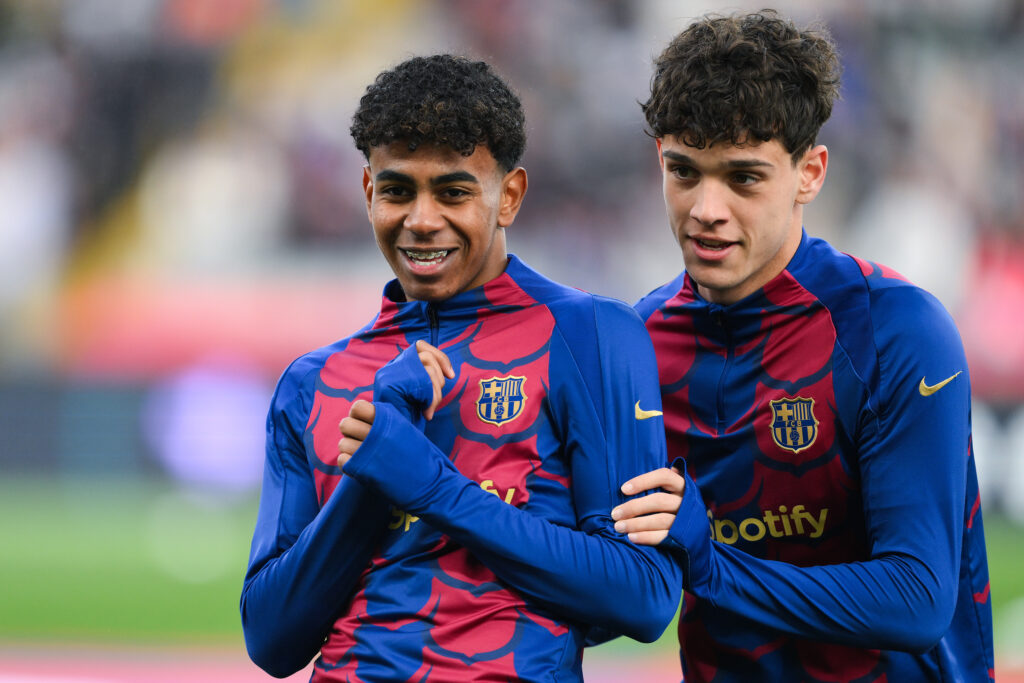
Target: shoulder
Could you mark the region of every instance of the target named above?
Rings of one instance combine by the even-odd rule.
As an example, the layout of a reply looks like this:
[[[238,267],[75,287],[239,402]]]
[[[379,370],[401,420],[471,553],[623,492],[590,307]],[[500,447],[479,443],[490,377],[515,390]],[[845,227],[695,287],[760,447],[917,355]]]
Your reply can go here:
[[[951,316],[934,296],[886,266],[840,252],[822,240],[810,239],[789,269],[794,278],[826,308],[831,316],[839,343],[862,378],[872,386],[881,379],[879,371],[892,377],[892,370],[912,357],[945,356],[962,356],[963,352],[958,332]]]
[[[279,378],[276,387],[273,400],[275,404],[286,404],[294,402],[296,398],[311,397],[320,381],[320,374],[331,357],[343,351],[357,334],[340,340],[308,352],[298,357],[287,366]]]
[[[648,333],[640,317],[632,307],[620,300],[587,292],[553,281],[527,268],[522,262],[518,262],[515,275],[517,285],[548,312],[554,323],[552,351],[568,362],[557,364],[565,368],[574,367],[584,375],[611,371],[613,365],[627,366],[653,358],[653,350]],[[607,362],[609,355],[614,357],[614,363]]]
[[[638,334],[647,335],[643,322],[636,310],[621,300],[576,290],[572,290],[563,297],[547,302],[548,307],[562,336],[570,340],[578,340],[582,343],[597,341],[601,344]]]
[[[871,311],[871,321],[880,355],[892,354],[898,351],[916,355],[963,356],[962,342],[953,318],[935,296],[925,290],[908,283],[894,285],[887,283],[879,287],[870,287]]]
[[[960,345],[959,335],[952,317],[933,294],[915,285],[895,271],[881,264],[851,256],[843,255],[855,263],[861,275],[862,286],[866,291],[870,307],[871,326],[881,351],[891,343],[910,343],[922,348],[932,346],[936,343]]]
[[[587,292],[552,280],[531,269],[517,259],[509,270],[519,288],[538,304],[544,306],[551,314],[562,335],[572,337],[599,334],[610,326],[621,325],[629,326],[640,323],[639,315],[627,304],[616,299]]]
[[[653,290],[639,300],[633,307],[645,323],[655,312],[663,307],[680,293],[685,283],[685,272],[682,272],[672,280]]]

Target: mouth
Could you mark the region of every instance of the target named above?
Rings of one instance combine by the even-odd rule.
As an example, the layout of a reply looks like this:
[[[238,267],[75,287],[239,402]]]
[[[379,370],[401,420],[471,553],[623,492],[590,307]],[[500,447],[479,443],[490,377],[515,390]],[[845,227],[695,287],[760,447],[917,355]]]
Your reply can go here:
[[[727,248],[733,244],[732,242],[722,240],[692,237],[693,241],[702,249],[713,251],[721,251]]]
[[[430,250],[422,249],[399,248],[410,264],[415,268],[430,268],[438,266],[446,259],[453,249],[434,249]]]
[[[707,236],[694,236],[689,237],[693,247],[693,251],[695,256],[702,261],[707,262],[717,262],[726,259],[733,249],[738,243],[734,241],[730,241]]]

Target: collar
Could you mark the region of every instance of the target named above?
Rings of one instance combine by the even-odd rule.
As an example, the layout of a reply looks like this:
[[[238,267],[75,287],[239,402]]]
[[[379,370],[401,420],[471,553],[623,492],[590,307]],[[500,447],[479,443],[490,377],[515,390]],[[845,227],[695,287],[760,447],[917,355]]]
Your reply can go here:
[[[710,314],[732,317],[747,312],[759,313],[763,310],[766,299],[775,300],[794,286],[792,272],[803,268],[808,257],[812,240],[802,227],[801,240],[793,256],[781,272],[763,286],[737,302],[725,305],[710,302],[700,295],[696,286],[689,273],[685,273],[683,286],[680,292],[684,300],[693,302],[697,310],[706,311]]]
[[[384,286],[380,313],[372,327],[377,329],[394,325],[405,326],[431,320],[434,316],[439,320],[451,320],[468,317],[476,318],[487,309],[524,304],[524,294],[517,282],[523,275],[533,271],[514,254],[509,253],[505,269],[501,275],[480,286],[459,293],[443,301],[407,301],[397,279],[393,279]]]

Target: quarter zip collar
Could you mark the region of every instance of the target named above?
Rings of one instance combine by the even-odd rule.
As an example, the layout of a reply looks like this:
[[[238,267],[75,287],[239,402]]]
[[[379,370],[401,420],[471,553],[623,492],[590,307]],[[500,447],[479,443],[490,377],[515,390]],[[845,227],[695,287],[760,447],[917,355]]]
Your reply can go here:
[[[389,327],[398,326],[407,331],[421,326],[442,325],[476,319],[491,309],[514,303],[521,305],[522,293],[515,281],[516,277],[529,268],[514,254],[509,254],[506,268],[502,274],[481,286],[462,292],[442,301],[433,302],[419,301],[407,301],[397,279],[390,280],[383,289],[381,310],[372,327],[377,330]]]
[[[685,306],[687,312],[698,320],[711,324],[705,332],[714,338],[720,338],[716,331],[735,341],[745,340],[760,332],[764,310],[773,306],[773,301],[781,300],[785,291],[797,285],[789,271],[802,268],[809,251],[809,236],[803,231],[798,249],[785,269],[761,288],[736,302],[726,305],[709,302],[699,294],[696,286],[688,272],[685,276],[680,298],[688,302]]]

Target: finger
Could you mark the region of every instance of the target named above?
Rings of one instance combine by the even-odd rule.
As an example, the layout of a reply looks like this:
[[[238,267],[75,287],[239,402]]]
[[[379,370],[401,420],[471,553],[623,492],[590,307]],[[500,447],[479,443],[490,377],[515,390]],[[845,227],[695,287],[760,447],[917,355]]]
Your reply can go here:
[[[676,519],[676,515],[669,513],[657,513],[630,519],[617,521],[614,525],[615,532],[628,534],[629,533],[648,531],[668,531]]]
[[[668,535],[667,531],[644,531],[628,534],[629,540],[635,544],[649,546],[658,546]]]
[[[621,487],[621,491],[628,496],[650,490],[661,489],[673,493],[682,494],[685,484],[685,480],[675,469],[661,468],[640,475],[625,482]]]
[[[420,354],[420,359],[423,366],[427,372],[433,385],[436,390],[443,388],[444,382],[444,371],[438,359],[434,356],[424,352]]]
[[[437,357],[426,351],[420,353],[420,358],[429,377],[432,385],[432,397],[430,402],[423,412],[424,416],[427,420],[431,420],[435,413],[436,409],[440,403],[443,395],[444,379],[443,375],[444,371]],[[435,351],[440,352],[430,347]]]
[[[455,375],[452,363],[446,354],[442,351],[423,340],[416,341],[416,348],[422,362],[424,358],[425,353],[436,362],[441,369],[443,376],[453,380]]]
[[[338,461],[338,466],[343,467],[354,454],[362,443],[363,442],[359,440],[346,437],[339,441],[338,450],[339,454]]]
[[[440,391],[438,384],[441,380],[440,375],[440,370],[432,360],[424,357],[424,353],[420,357],[431,384],[431,398],[422,411],[425,418],[428,420],[432,419],[434,411],[438,402],[438,398]]]
[[[441,375],[442,369],[435,363],[425,367],[431,379],[433,392],[431,402],[424,411],[424,415],[427,420],[431,420],[442,398],[443,383],[444,381]]]
[[[339,425],[340,430],[343,436],[361,441],[366,439],[371,429],[371,425],[361,420],[349,416],[342,419]]]
[[[445,376],[449,379],[455,379],[455,373],[453,365],[447,355],[439,350],[440,358],[439,358],[441,367]]]
[[[657,492],[649,495],[630,500],[614,508],[611,512],[611,516],[615,521],[633,518],[660,512],[676,513],[680,507],[681,495],[664,492]]]
[[[371,425],[373,424],[375,415],[375,408],[372,403],[364,400],[357,400],[352,405],[349,412],[349,416],[357,419]]]

